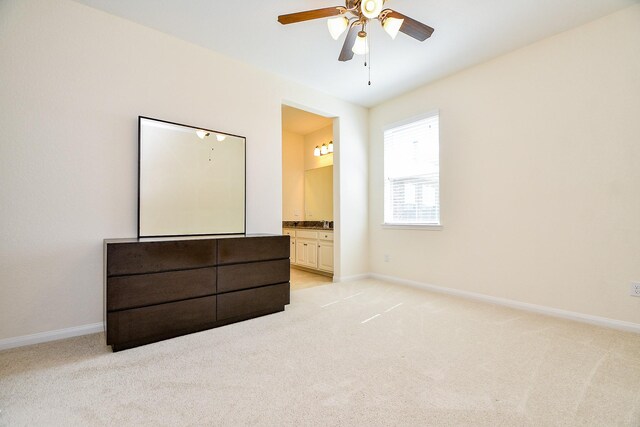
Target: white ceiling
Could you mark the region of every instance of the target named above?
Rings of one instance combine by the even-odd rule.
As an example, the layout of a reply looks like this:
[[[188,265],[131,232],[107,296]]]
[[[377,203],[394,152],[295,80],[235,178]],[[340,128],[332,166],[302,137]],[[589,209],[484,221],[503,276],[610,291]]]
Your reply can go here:
[[[640,0],[390,0],[384,5],[431,26],[436,30],[431,38],[421,43],[401,33],[393,42],[380,27],[370,30],[372,58],[372,86],[367,85],[368,78],[362,57],[356,56],[351,62],[343,63],[337,60],[345,36],[335,42],[330,36],[324,19],[283,26],[277,22],[277,15],[344,4],[342,0],[243,0],[75,0],[170,34],[360,105],[369,107],[417,87],[465,68],[635,4]]]
[[[328,126],[332,125],[333,120],[329,118],[321,116],[305,111],[288,106],[282,105],[282,130],[290,132],[303,136],[311,133]]]

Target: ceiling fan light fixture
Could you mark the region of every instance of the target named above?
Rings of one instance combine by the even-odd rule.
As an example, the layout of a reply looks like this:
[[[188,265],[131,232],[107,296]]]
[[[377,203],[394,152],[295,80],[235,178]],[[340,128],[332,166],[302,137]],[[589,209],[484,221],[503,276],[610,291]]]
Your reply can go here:
[[[404,19],[400,19],[391,17],[384,18],[383,25],[385,31],[394,41],[402,26],[404,22]]]
[[[366,18],[370,19],[374,19],[378,17],[382,10],[383,6],[384,0],[363,0],[361,4],[361,9],[362,13]]]
[[[349,21],[346,17],[340,15],[339,17],[328,19],[327,23],[329,32],[330,32],[332,39],[336,40],[341,36],[348,27]]]
[[[369,49],[367,37],[367,33],[364,31],[360,31],[352,48],[353,52],[358,55],[364,55],[368,53]]]

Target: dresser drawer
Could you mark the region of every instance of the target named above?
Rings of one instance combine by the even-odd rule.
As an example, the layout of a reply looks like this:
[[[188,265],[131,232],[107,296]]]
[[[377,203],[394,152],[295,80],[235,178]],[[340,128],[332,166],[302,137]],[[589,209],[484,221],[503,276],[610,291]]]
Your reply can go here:
[[[290,249],[289,246],[289,236],[268,236],[270,237],[236,238],[220,239],[218,242],[218,264],[230,264],[288,258]]]
[[[253,314],[259,315],[282,311],[285,305],[289,303],[290,287],[289,282],[280,284],[253,289],[228,293],[217,296],[218,301],[217,317],[218,321],[222,321],[249,316]]]
[[[107,276],[149,273],[172,270],[198,268],[216,265],[216,240],[184,240],[182,241],[145,242],[111,244],[107,245]]]
[[[288,282],[290,278],[290,263],[289,259],[259,262],[241,264],[237,264],[222,266],[218,268],[218,283],[217,287],[219,293],[279,283]]]
[[[139,345],[145,343],[169,338],[214,327],[216,319],[216,296],[210,296],[195,299],[109,313],[107,315],[107,343],[117,346]]]
[[[127,276],[111,277],[107,278],[107,311],[126,309],[210,295],[216,294],[216,267],[199,269]]]

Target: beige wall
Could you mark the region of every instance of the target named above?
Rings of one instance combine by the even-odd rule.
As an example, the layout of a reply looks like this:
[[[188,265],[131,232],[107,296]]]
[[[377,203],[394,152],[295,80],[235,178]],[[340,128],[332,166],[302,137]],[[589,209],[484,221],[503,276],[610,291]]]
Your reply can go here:
[[[282,209],[283,215],[283,221],[304,221],[304,137],[295,133],[283,131],[282,141],[283,145],[283,150],[282,154],[283,162],[283,197],[282,195],[283,205]]]
[[[348,181],[351,194],[343,200],[337,200],[338,223],[336,227],[336,277],[367,273],[367,110],[288,81],[159,32],[67,0],[5,0],[0,2],[0,113],[2,133],[0,157],[0,339],[98,323],[103,319],[102,238],[135,237],[137,196],[137,115],[143,115],[247,136],[247,232],[281,233],[282,203],[281,104],[303,107],[338,119],[338,151],[335,158],[339,188]]]
[[[640,298],[629,297],[630,281],[640,279],[640,7],[636,6],[532,45],[417,90],[370,110],[370,267],[375,273],[587,314],[640,323]],[[383,126],[436,109],[440,109],[441,149],[442,231],[383,230],[383,135]],[[390,255],[390,262],[384,262],[384,254]]]

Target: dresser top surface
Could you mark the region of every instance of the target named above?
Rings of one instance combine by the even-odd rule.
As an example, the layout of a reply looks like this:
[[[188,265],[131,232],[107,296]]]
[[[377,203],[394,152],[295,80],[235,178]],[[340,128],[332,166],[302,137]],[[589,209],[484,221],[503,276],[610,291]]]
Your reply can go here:
[[[231,239],[249,238],[272,237],[284,237],[283,235],[277,234],[256,233],[254,234],[240,234],[218,235],[188,236],[156,237],[134,238],[118,238],[104,239],[104,244],[134,243],[155,242],[183,241],[188,240],[208,240]]]

